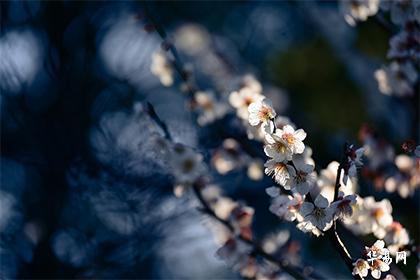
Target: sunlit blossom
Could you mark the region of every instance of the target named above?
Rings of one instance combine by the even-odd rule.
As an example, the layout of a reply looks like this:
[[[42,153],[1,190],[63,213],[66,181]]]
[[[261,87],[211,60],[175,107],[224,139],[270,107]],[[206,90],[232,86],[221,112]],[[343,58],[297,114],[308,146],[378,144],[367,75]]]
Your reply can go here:
[[[355,26],[358,21],[365,21],[368,17],[376,14],[378,10],[379,6],[379,0],[341,0],[340,3],[341,12],[342,12],[347,23],[352,26]]]
[[[357,259],[355,263],[353,263],[353,267],[354,266],[352,274],[355,275],[360,275],[361,277],[365,277],[369,274],[368,273],[370,267],[369,264],[366,260],[362,259]]]
[[[393,223],[386,228],[386,232],[387,232],[384,238],[384,239],[388,245],[388,248],[391,254],[395,255],[395,254],[407,245],[408,245],[410,241],[408,233],[406,229],[398,222],[394,221]]]
[[[191,149],[188,148],[177,143],[174,147],[172,152],[170,156],[170,162],[173,172],[175,178],[178,183],[182,185],[187,184],[192,184],[197,179],[202,176],[205,170],[202,160],[202,156]]]
[[[265,168],[265,174],[272,176],[275,181],[280,185],[286,188],[287,189],[291,189],[288,185],[288,181],[290,180],[290,176],[289,172],[290,166],[288,168],[288,165],[282,162],[278,162],[272,159],[270,160],[269,160],[264,164]]]
[[[332,205],[336,210],[335,214],[337,218],[347,218],[351,217],[353,213],[353,209],[352,207],[356,202],[357,196],[355,195],[346,195],[345,196],[343,192],[340,192],[336,201],[333,202]]]
[[[249,113],[248,112],[248,106],[253,103],[262,101],[265,97],[258,92],[252,90],[251,88],[246,87],[236,91],[232,92],[229,97],[229,100],[230,104],[238,111],[236,111],[239,118],[246,120],[248,120]]]
[[[264,98],[264,99],[250,104],[248,108],[249,116],[249,122],[252,126],[256,126],[262,123],[266,123],[272,121],[276,115],[276,113],[273,108],[270,100],[266,98]]]
[[[417,72],[411,62],[399,63],[394,61],[387,66],[385,66],[375,72],[375,77],[379,85],[379,89],[383,94],[388,95],[392,95],[402,97],[407,96],[411,96],[414,94],[414,90],[413,86],[418,78]]]
[[[170,86],[173,84],[174,80],[173,75],[174,77],[174,71],[172,66],[165,54],[159,51],[160,52],[157,52],[153,53],[152,58],[151,68],[151,72],[159,78],[161,83],[165,86]]]
[[[199,115],[198,114],[197,122],[202,126],[211,123],[220,118],[224,116],[227,111],[227,109],[224,103],[218,101],[215,96],[213,92],[209,91],[199,91],[194,94],[195,108]]]

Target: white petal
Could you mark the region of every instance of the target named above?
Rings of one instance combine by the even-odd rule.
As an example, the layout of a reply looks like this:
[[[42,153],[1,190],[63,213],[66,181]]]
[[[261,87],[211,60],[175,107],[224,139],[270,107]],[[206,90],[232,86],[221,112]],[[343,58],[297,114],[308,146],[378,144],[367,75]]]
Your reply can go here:
[[[267,190],[265,190],[266,192],[269,196],[274,198],[275,197],[279,196],[280,192],[278,187],[274,186],[270,187],[265,189]]]
[[[248,107],[249,114],[250,113],[258,113],[260,111],[261,107],[261,103],[259,102],[253,102],[255,103],[251,103]]]
[[[289,125],[285,125],[282,130],[282,132],[286,134],[286,133],[289,134],[293,134],[295,132],[293,127]]]
[[[379,279],[381,275],[381,271],[376,269],[377,270],[372,270],[371,273],[372,277],[376,279]]]
[[[275,149],[272,145],[265,145],[264,147],[264,151],[267,156],[273,158],[278,154]]]
[[[310,188],[309,184],[306,182],[305,182],[298,184],[296,187],[297,192],[298,192],[302,195],[304,195],[308,193]]]
[[[294,153],[301,154],[302,154],[305,148],[305,145],[302,143],[304,142],[298,141],[293,145],[293,149]]]
[[[299,213],[300,212],[302,216],[306,217],[308,215],[313,212],[314,208],[314,205],[312,203],[308,202],[305,202],[301,205]]]
[[[260,123],[260,119],[257,117],[259,116],[253,115],[250,114],[249,117],[249,122],[251,126],[256,126]]]
[[[383,249],[385,245],[385,242],[382,240],[377,240],[374,244],[373,246],[379,249]]]
[[[304,172],[308,174],[312,173],[313,169],[314,171],[314,166],[309,164],[303,164],[299,169]]]
[[[303,141],[306,137],[307,136],[305,131],[302,129],[298,129],[296,132],[295,130],[294,137],[297,139],[301,141]]]
[[[363,269],[361,272],[361,276],[363,277],[367,277],[368,273],[368,269]]]
[[[382,261],[380,261],[380,263],[379,267],[382,272],[385,272],[389,270],[390,269],[389,265]]]
[[[323,196],[320,193],[315,200],[314,202],[315,206],[317,206],[319,208],[327,208],[329,203],[327,199]]]
[[[267,135],[271,134],[274,130],[274,126],[273,122],[269,121],[270,122],[266,122],[262,124],[261,129],[262,133],[266,134]]]

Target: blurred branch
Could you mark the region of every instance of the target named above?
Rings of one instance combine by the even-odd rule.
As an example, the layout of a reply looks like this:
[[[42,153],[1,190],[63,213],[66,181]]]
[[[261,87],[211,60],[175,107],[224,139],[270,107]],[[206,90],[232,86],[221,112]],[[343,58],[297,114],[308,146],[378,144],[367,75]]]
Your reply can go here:
[[[166,32],[162,26],[158,22],[152,14],[148,6],[148,2],[143,2],[144,10],[146,16],[148,20],[152,23],[153,27],[156,31],[163,41],[161,46],[165,51],[169,51],[173,57],[172,64],[182,80],[187,86],[187,91],[190,96],[193,96],[195,91],[197,91],[196,87],[191,84],[190,72],[186,71],[180,58],[177,50],[174,45],[168,37]]]
[[[193,186],[193,190],[196,197],[201,205],[201,211],[214,219],[226,227],[232,234],[252,247],[252,254],[256,254],[259,255],[267,260],[276,264],[282,269],[289,274],[297,279],[305,279],[309,278],[316,279],[325,279],[316,273],[317,272],[311,271],[305,272],[305,269],[300,267],[289,264],[284,259],[280,259],[268,253],[255,241],[247,239],[240,235],[236,236],[235,228],[230,222],[219,217],[210,206],[204,197],[201,191],[201,186],[196,183]],[[161,127],[165,134],[165,138],[170,141],[172,141],[172,138],[168,130],[166,125],[160,118],[156,113],[153,107],[150,103],[147,103],[149,113],[151,117],[156,123],[160,127]]]
[[[163,131],[164,133],[165,138],[171,141],[172,141],[172,138],[169,132],[168,128],[166,124],[157,114],[153,106],[150,102],[147,102],[147,109],[150,116]]]
[[[259,255],[267,260],[276,264],[285,271],[289,274],[297,279],[304,279],[308,278],[319,279],[323,279],[323,277],[314,272],[305,273],[303,268],[288,264],[284,260],[276,258],[276,257],[264,251],[264,249],[256,242],[243,237],[240,235],[236,237],[251,246],[253,248],[252,253]],[[207,214],[222,224],[235,236],[235,231],[234,227],[230,222],[219,217],[217,215],[209,205],[201,193],[201,189],[199,185],[195,184],[193,186],[194,193],[197,198],[200,202],[203,208],[203,212]]]

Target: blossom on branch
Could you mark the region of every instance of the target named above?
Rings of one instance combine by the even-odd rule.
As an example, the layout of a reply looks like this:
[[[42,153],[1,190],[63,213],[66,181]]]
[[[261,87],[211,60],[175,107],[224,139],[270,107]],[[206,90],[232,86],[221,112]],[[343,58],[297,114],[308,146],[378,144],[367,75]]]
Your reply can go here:
[[[250,104],[248,108],[249,116],[249,121],[250,125],[255,126],[259,125],[260,124],[266,124],[274,119],[276,115],[276,113],[273,108],[270,100],[266,98],[265,98],[260,101],[255,102]]]
[[[379,0],[340,0],[340,9],[347,23],[352,26],[355,26],[358,21],[366,21],[369,16],[373,16],[378,12],[379,6]]]
[[[352,274],[354,275],[358,275],[362,277],[366,277],[368,275],[369,269],[370,268],[369,264],[366,260],[362,259],[357,259],[355,263],[353,263],[353,267],[354,266]]]
[[[174,81],[174,71],[172,65],[168,60],[166,56],[163,52],[159,51],[152,54],[151,72],[158,77],[160,81],[163,85],[168,87],[172,85]]]
[[[318,195],[314,202],[315,203],[309,202],[304,202],[300,208],[300,213],[303,217],[306,222],[317,228],[322,231],[326,231],[332,226],[335,210],[335,206],[330,206],[328,200],[324,197],[322,195]]]

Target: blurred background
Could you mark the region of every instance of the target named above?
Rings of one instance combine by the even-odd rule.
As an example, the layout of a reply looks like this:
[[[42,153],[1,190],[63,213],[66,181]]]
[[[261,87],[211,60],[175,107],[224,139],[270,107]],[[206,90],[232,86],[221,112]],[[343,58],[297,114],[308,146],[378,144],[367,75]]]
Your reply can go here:
[[[150,25],[150,16],[165,29],[187,67],[192,69],[196,83],[204,89],[214,88],[226,96],[234,89],[240,76],[251,73],[260,81],[280,114],[288,116],[308,133],[306,143],[312,147],[318,171],[339,158],[345,140],[360,146],[359,131],[367,123],[399,153],[403,142],[410,138],[418,141],[418,122],[415,118],[418,99],[385,96],[379,92],[373,72],[385,62],[390,34],[378,21],[370,20],[351,27],[344,21],[337,2],[311,1],[152,2],[1,1],[0,68],[1,152],[0,227],[0,278],[240,278],[214,255],[218,247],[205,225],[206,220],[188,197],[175,199],[167,167],[152,139],[160,130],[142,110],[142,104],[150,101],[176,141],[197,148],[208,158],[217,146],[238,127],[230,113],[216,122],[203,128],[196,124],[194,117],[186,105],[186,96],[176,85],[165,88],[151,72],[152,54],[161,48],[162,40]],[[299,244],[298,256],[325,276],[347,278],[348,272],[328,243],[301,233],[291,224],[279,222],[268,210],[269,199],[263,190],[271,184],[269,177],[255,182],[238,170],[223,176],[215,176],[217,184],[229,195],[242,200],[256,209],[254,227],[257,235],[263,237],[270,232],[286,229]],[[394,206],[393,213],[416,240],[419,235],[419,194],[404,199],[394,193],[388,193],[361,179],[359,190],[363,196],[374,195],[376,199],[389,198]],[[408,277],[416,278],[415,260],[408,258],[409,265],[402,268]],[[227,126],[225,134],[215,132],[215,126]],[[351,244],[357,243],[349,236],[344,238]],[[366,242],[371,243],[375,238],[367,237]]]

